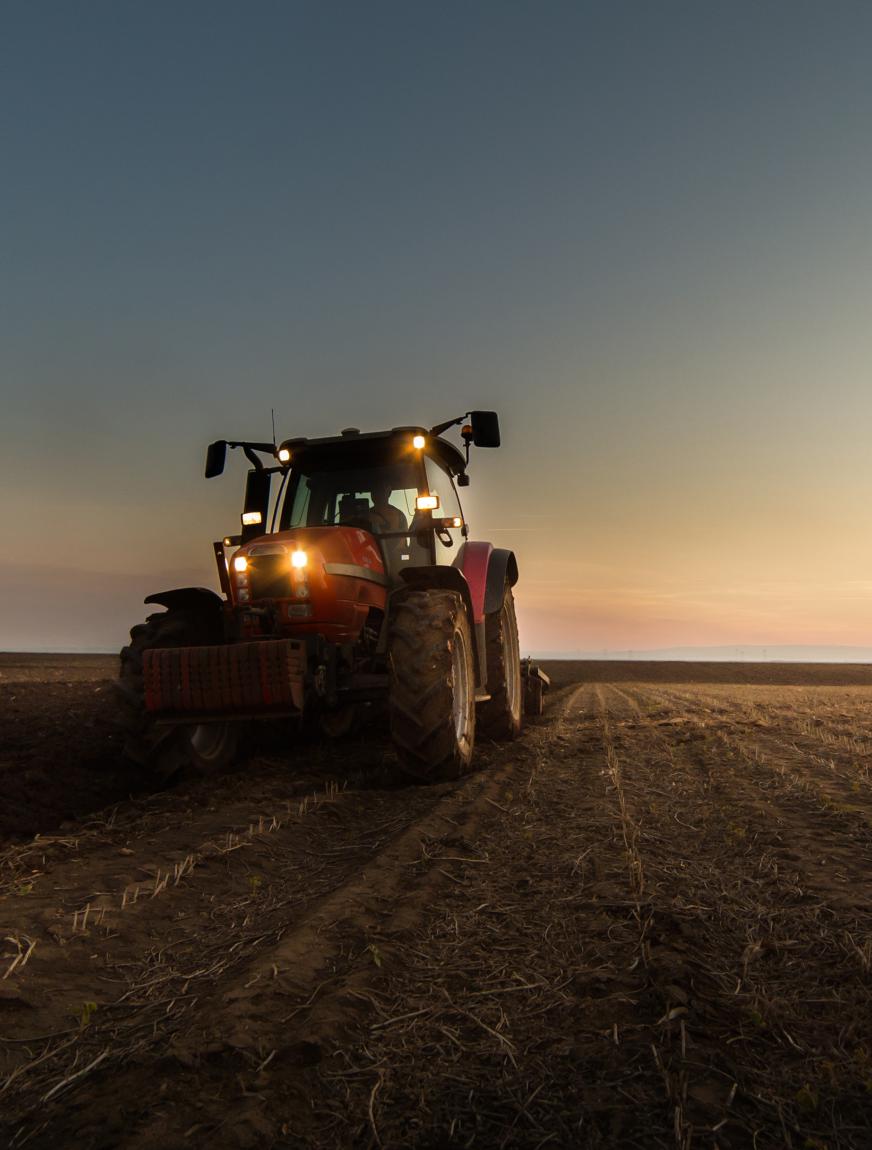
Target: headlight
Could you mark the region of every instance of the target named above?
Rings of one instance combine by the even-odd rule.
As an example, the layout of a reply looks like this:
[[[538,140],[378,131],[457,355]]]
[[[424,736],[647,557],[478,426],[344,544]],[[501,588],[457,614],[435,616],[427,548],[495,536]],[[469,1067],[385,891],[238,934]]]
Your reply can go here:
[[[277,455],[278,461],[283,464],[290,462],[291,458],[291,451],[287,448],[283,447],[278,450]]]
[[[424,495],[418,495],[416,499],[416,508],[419,510],[428,510],[432,511],[438,509],[440,505],[440,500],[438,494],[432,493]]]
[[[291,553],[291,566],[298,569],[306,568],[308,559],[307,553],[302,550],[297,550]]]
[[[262,522],[262,513],[259,511],[251,511],[247,512],[242,512],[241,521],[244,526],[260,525]]]
[[[238,572],[243,572],[247,570],[248,565],[248,561],[246,557],[242,555],[236,555],[233,560],[233,568]]]
[[[418,434],[413,437],[412,444],[415,449],[420,450],[424,448],[426,444],[426,438],[422,435]]]

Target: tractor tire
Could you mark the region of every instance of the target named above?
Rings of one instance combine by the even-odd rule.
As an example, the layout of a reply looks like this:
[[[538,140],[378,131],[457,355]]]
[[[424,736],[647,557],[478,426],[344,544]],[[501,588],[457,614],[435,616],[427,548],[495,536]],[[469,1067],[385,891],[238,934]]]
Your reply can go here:
[[[521,731],[523,714],[523,693],[517,624],[512,589],[506,585],[501,609],[485,616],[485,636],[487,689],[490,699],[479,706],[478,723],[480,733],[492,739],[509,740],[517,738]]]
[[[228,766],[237,758],[239,746],[239,724],[233,723],[158,725],[146,710],[144,702],[143,655],[148,649],[203,645],[221,641],[214,632],[211,620],[199,613],[180,610],[169,610],[148,616],[146,623],[132,627],[130,644],[123,648],[120,655],[120,673],[117,687],[122,703],[122,725],[125,737],[124,754],[165,781],[186,770],[201,775],[210,775]]]
[[[389,707],[391,735],[402,773],[424,784],[458,778],[470,769],[475,739],[475,685],[471,628],[461,595],[446,590],[420,590],[396,595],[392,601],[389,640]]]

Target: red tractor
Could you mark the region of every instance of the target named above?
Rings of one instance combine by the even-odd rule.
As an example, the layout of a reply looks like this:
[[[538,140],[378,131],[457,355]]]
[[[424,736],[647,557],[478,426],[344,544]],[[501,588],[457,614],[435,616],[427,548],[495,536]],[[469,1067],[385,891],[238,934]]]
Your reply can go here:
[[[469,446],[499,447],[499,423],[494,412],[476,411],[433,428],[403,427],[369,434],[348,428],[337,437],[287,440],[281,444],[221,441],[209,445],[206,478],[223,473],[227,448],[241,448],[249,461],[241,533],[214,544],[222,596],[203,588],[183,588],[152,594],[144,601],[166,608],[131,630],[131,643],[121,651],[120,691],[127,704],[127,754],[167,776],[188,764],[204,772],[226,765],[237,756],[246,721],[257,719],[313,720],[330,737],[349,730],[360,712],[386,699],[392,739],[402,772],[424,781],[456,777],[471,766],[476,730],[490,738],[512,739],[520,732],[524,708],[540,714],[547,676],[520,657],[512,589],[519,575],[513,552],[470,540],[457,489],[468,485]],[[460,424],[465,452],[441,437],[443,431]]]

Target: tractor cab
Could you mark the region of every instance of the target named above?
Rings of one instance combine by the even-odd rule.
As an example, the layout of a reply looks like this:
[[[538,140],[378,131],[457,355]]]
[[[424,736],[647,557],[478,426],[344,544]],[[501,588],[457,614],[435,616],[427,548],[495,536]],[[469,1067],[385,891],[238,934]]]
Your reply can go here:
[[[214,544],[219,576],[236,633],[248,639],[270,636],[298,637],[321,635],[336,643],[355,643],[359,637],[379,634],[384,645],[390,596],[409,585],[450,586],[467,597],[471,622],[474,618],[471,593],[463,568],[470,547],[458,489],[468,484],[467,468],[470,444],[492,447],[500,445],[496,413],[472,412],[469,424],[462,418],[432,427],[406,426],[366,434],[349,427],[335,437],[287,439],[277,445],[246,442],[211,444],[207,458],[206,477],[222,473],[227,446],[242,448],[253,467],[247,474],[241,533]],[[441,433],[460,422],[465,451],[441,437]],[[268,452],[275,462],[268,466],[261,457]]]
[[[350,527],[367,532],[375,539],[389,583],[394,587],[401,583],[403,569],[451,562],[467,532],[455,479],[465,475],[465,459],[458,449],[418,428],[398,428],[389,432],[363,435],[351,428],[338,437],[308,441],[287,441],[278,450],[288,456],[278,508],[278,530],[285,533],[307,528]]]

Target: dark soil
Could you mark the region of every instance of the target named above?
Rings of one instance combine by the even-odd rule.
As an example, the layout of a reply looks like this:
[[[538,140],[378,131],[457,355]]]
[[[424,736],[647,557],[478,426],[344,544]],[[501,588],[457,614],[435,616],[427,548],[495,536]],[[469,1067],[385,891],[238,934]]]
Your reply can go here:
[[[775,667],[770,684],[718,680],[724,664],[688,683],[686,665],[559,664],[546,715],[513,744],[482,743],[477,750],[478,770],[461,781],[428,788],[392,784],[392,751],[379,727],[335,746],[276,738],[245,765],[220,777],[157,790],[120,761],[106,681],[2,683],[4,787],[19,806],[2,811],[10,841],[0,852],[0,1142],[11,1147],[157,1150],[186,1146],[350,1148],[537,1147],[698,1147],[821,1150],[872,1146],[872,688],[847,679],[823,686],[808,669]]]
[[[29,682],[0,682],[0,838],[29,836],[57,828],[67,820],[80,818],[156,785],[120,755],[121,739],[116,723],[116,707],[109,680]]]
[[[632,683],[743,684],[766,686],[872,686],[872,664],[819,664],[728,662],[643,661],[629,660],[554,660],[541,663],[558,687],[580,682],[605,683],[628,682]]]

